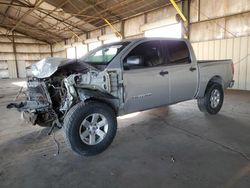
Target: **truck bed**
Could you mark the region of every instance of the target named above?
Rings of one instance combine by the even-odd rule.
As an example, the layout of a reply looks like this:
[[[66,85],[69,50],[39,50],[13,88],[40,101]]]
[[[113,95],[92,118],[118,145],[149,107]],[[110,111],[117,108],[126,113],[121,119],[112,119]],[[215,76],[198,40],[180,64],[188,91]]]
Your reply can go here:
[[[198,93],[197,97],[201,97],[204,96],[205,90],[208,83],[211,78],[216,78],[221,81],[222,86],[226,89],[229,85],[232,79],[233,79],[232,66],[233,63],[231,59],[226,59],[224,60],[207,60],[197,61],[197,65],[199,70],[199,86]]]

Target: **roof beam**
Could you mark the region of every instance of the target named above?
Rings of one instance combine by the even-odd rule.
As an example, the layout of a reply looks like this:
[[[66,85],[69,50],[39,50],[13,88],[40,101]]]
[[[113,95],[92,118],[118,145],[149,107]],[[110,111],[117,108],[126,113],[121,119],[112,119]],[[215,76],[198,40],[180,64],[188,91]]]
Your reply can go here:
[[[125,0],[121,2],[118,4],[114,4],[116,5],[110,6],[111,7],[105,9],[101,11],[99,11],[99,15],[98,17],[96,16],[98,18],[92,18],[88,20],[83,20],[85,23],[80,25],[88,24],[91,20],[92,21],[98,19],[99,16],[99,19],[103,19],[102,14],[103,13],[109,9],[114,8],[116,8],[120,6],[124,6],[124,3],[128,2],[130,0]],[[97,2],[94,6],[94,4],[89,6],[91,7],[89,8],[95,8],[96,5],[98,5],[102,4],[100,3],[97,4]],[[64,32],[66,30],[64,29],[69,29],[69,27],[65,27],[60,33]],[[82,10],[83,11],[79,11],[81,12],[76,14],[80,14],[86,10]],[[75,24],[79,25],[78,24],[78,22],[79,24],[82,20],[77,22]]]
[[[8,2],[4,2],[0,1],[0,5],[6,5],[10,7],[24,7],[31,8],[35,6],[27,6],[29,5],[26,6],[22,4],[17,4],[13,2],[12,3],[10,2],[6,3]],[[18,2],[20,3],[19,0]],[[14,1],[15,0],[13,0],[13,1]]]
[[[33,39],[43,42],[48,43],[46,44],[51,44],[49,42],[40,38],[34,37],[34,36],[27,33],[25,33],[21,31],[16,31],[16,32],[26,36]],[[13,26],[2,24],[0,24],[1,27],[8,29],[9,29]]]
[[[76,14],[78,14],[78,15],[89,9],[93,7],[93,5],[91,5],[77,12]],[[106,1],[108,0],[103,0],[98,2],[94,5],[97,5],[105,2]],[[66,21],[75,16],[72,15],[67,18],[62,21]],[[69,26],[67,26],[63,29],[64,31],[66,27],[68,30]],[[53,26],[54,27],[55,27],[59,24],[58,23]],[[76,24],[79,23],[78,21]]]
[[[104,8],[100,5],[95,5],[92,1],[88,0],[85,0],[86,3],[90,5],[93,5],[93,8],[96,9],[94,10],[98,12],[103,10]],[[117,18],[118,20],[122,19],[120,17],[113,13],[111,13],[113,12],[109,10],[105,11],[110,15]]]
[[[44,19],[55,11],[63,6],[69,2],[69,0],[67,0],[65,1],[57,7],[54,8],[54,9],[50,11],[43,17],[37,22],[34,24],[36,25],[44,20]]]
[[[63,38],[59,35],[51,32],[47,30],[43,31],[45,30],[43,30],[39,27],[34,27],[34,26],[27,23],[22,22],[21,24],[25,25],[24,26],[23,28],[20,27],[20,23],[19,25],[20,29],[27,31],[31,31],[37,33],[35,34],[43,35],[45,37],[52,36],[57,39],[61,40],[65,39]],[[16,19],[9,16],[5,16],[8,19],[15,25],[15,24],[17,21]],[[20,30],[16,29],[17,32],[20,32]],[[2,12],[1,14],[0,12],[0,15],[4,16]],[[40,31],[36,32],[38,31],[35,31],[35,29]]]
[[[81,31],[82,32],[86,32],[86,31],[81,29],[81,28],[76,26],[72,24],[67,22],[63,22],[63,20],[58,18],[57,17],[52,15],[51,12],[53,11],[48,11],[47,9],[48,13],[47,11],[46,13],[46,9],[43,9],[38,7],[36,10],[37,11],[46,15],[39,20],[33,25],[36,25],[42,21],[43,20],[44,20],[44,18],[48,16],[60,22],[62,22],[72,27]],[[29,8],[31,8],[35,6],[26,5],[22,2],[21,2],[18,0],[17,2],[21,3],[19,5],[13,4],[11,5],[14,7]],[[48,21],[43,21],[49,24],[51,24],[47,22]],[[34,17],[36,19],[38,18],[33,16],[31,17]],[[10,6],[10,4],[7,5]],[[3,21],[2,24],[4,21],[3,19]],[[0,3],[1,5],[1,1]],[[22,12],[24,12],[23,10]]]
[[[86,31],[77,26],[74,25],[70,23],[64,21],[54,16],[48,12],[47,14],[44,10],[38,9],[36,10],[46,15],[47,16],[48,16],[60,22],[70,26],[79,30],[83,32],[87,32]],[[42,21],[40,20],[33,25],[38,25],[36,24],[41,22]],[[54,27],[53,25],[52,27]]]
[[[39,1],[35,1],[37,2],[35,3],[33,8],[29,9],[26,13],[21,16],[21,17],[15,25],[15,26],[11,28],[10,32],[13,32],[22,22],[24,18],[32,12],[44,2],[46,0],[37,0]]]

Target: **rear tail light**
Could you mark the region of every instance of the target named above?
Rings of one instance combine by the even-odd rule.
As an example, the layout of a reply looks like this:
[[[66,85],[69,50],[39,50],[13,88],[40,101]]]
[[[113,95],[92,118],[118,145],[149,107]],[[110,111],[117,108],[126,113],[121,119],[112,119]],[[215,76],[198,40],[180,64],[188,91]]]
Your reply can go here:
[[[231,67],[232,73],[234,76],[234,64],[232,62]]]

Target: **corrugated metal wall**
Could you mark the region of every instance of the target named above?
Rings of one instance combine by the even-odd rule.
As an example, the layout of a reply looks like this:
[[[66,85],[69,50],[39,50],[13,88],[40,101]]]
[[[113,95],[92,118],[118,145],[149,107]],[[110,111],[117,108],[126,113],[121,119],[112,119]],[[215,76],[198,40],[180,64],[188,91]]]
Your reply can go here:
[[[0,27],[0,78],[24,78],[30,75],[30,65],[46,57],[51,57],[51,52],[50,45],[44,42],[39,41],[35,39],[31,38],[15,32],[14,35],[14,41],[15,45],[13,46],[13,41],[12,35],[6,35],[7,31],[6,29]],[[14,46],[16,50],[16,56],[14,50]]]
[[[245,36],[247,37],[242,37],[226,39],[208,41],[198,42],[192,43],[194,50],[198,60],[209,60],[232,59],[234,63],[235,69],[235,73],[234,77],[235,83],[234,89],[249,90],[250,90],[250,36]]]

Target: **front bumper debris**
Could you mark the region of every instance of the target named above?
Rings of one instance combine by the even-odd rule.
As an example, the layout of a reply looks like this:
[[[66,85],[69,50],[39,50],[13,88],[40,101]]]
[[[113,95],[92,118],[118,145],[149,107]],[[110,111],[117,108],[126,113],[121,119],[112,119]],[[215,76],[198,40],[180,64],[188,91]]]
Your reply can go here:
[[[11,103],[7,105],[7,108],[16,108],[21,114],[22,119],[34,125],[37,124],[41,126],[51,126],[53,123],[57,118],[57,117],[52,108],[52,104],[51,99],[46,86],[45,82],[34,79],[27,81],[27,100],[20,103]]]

